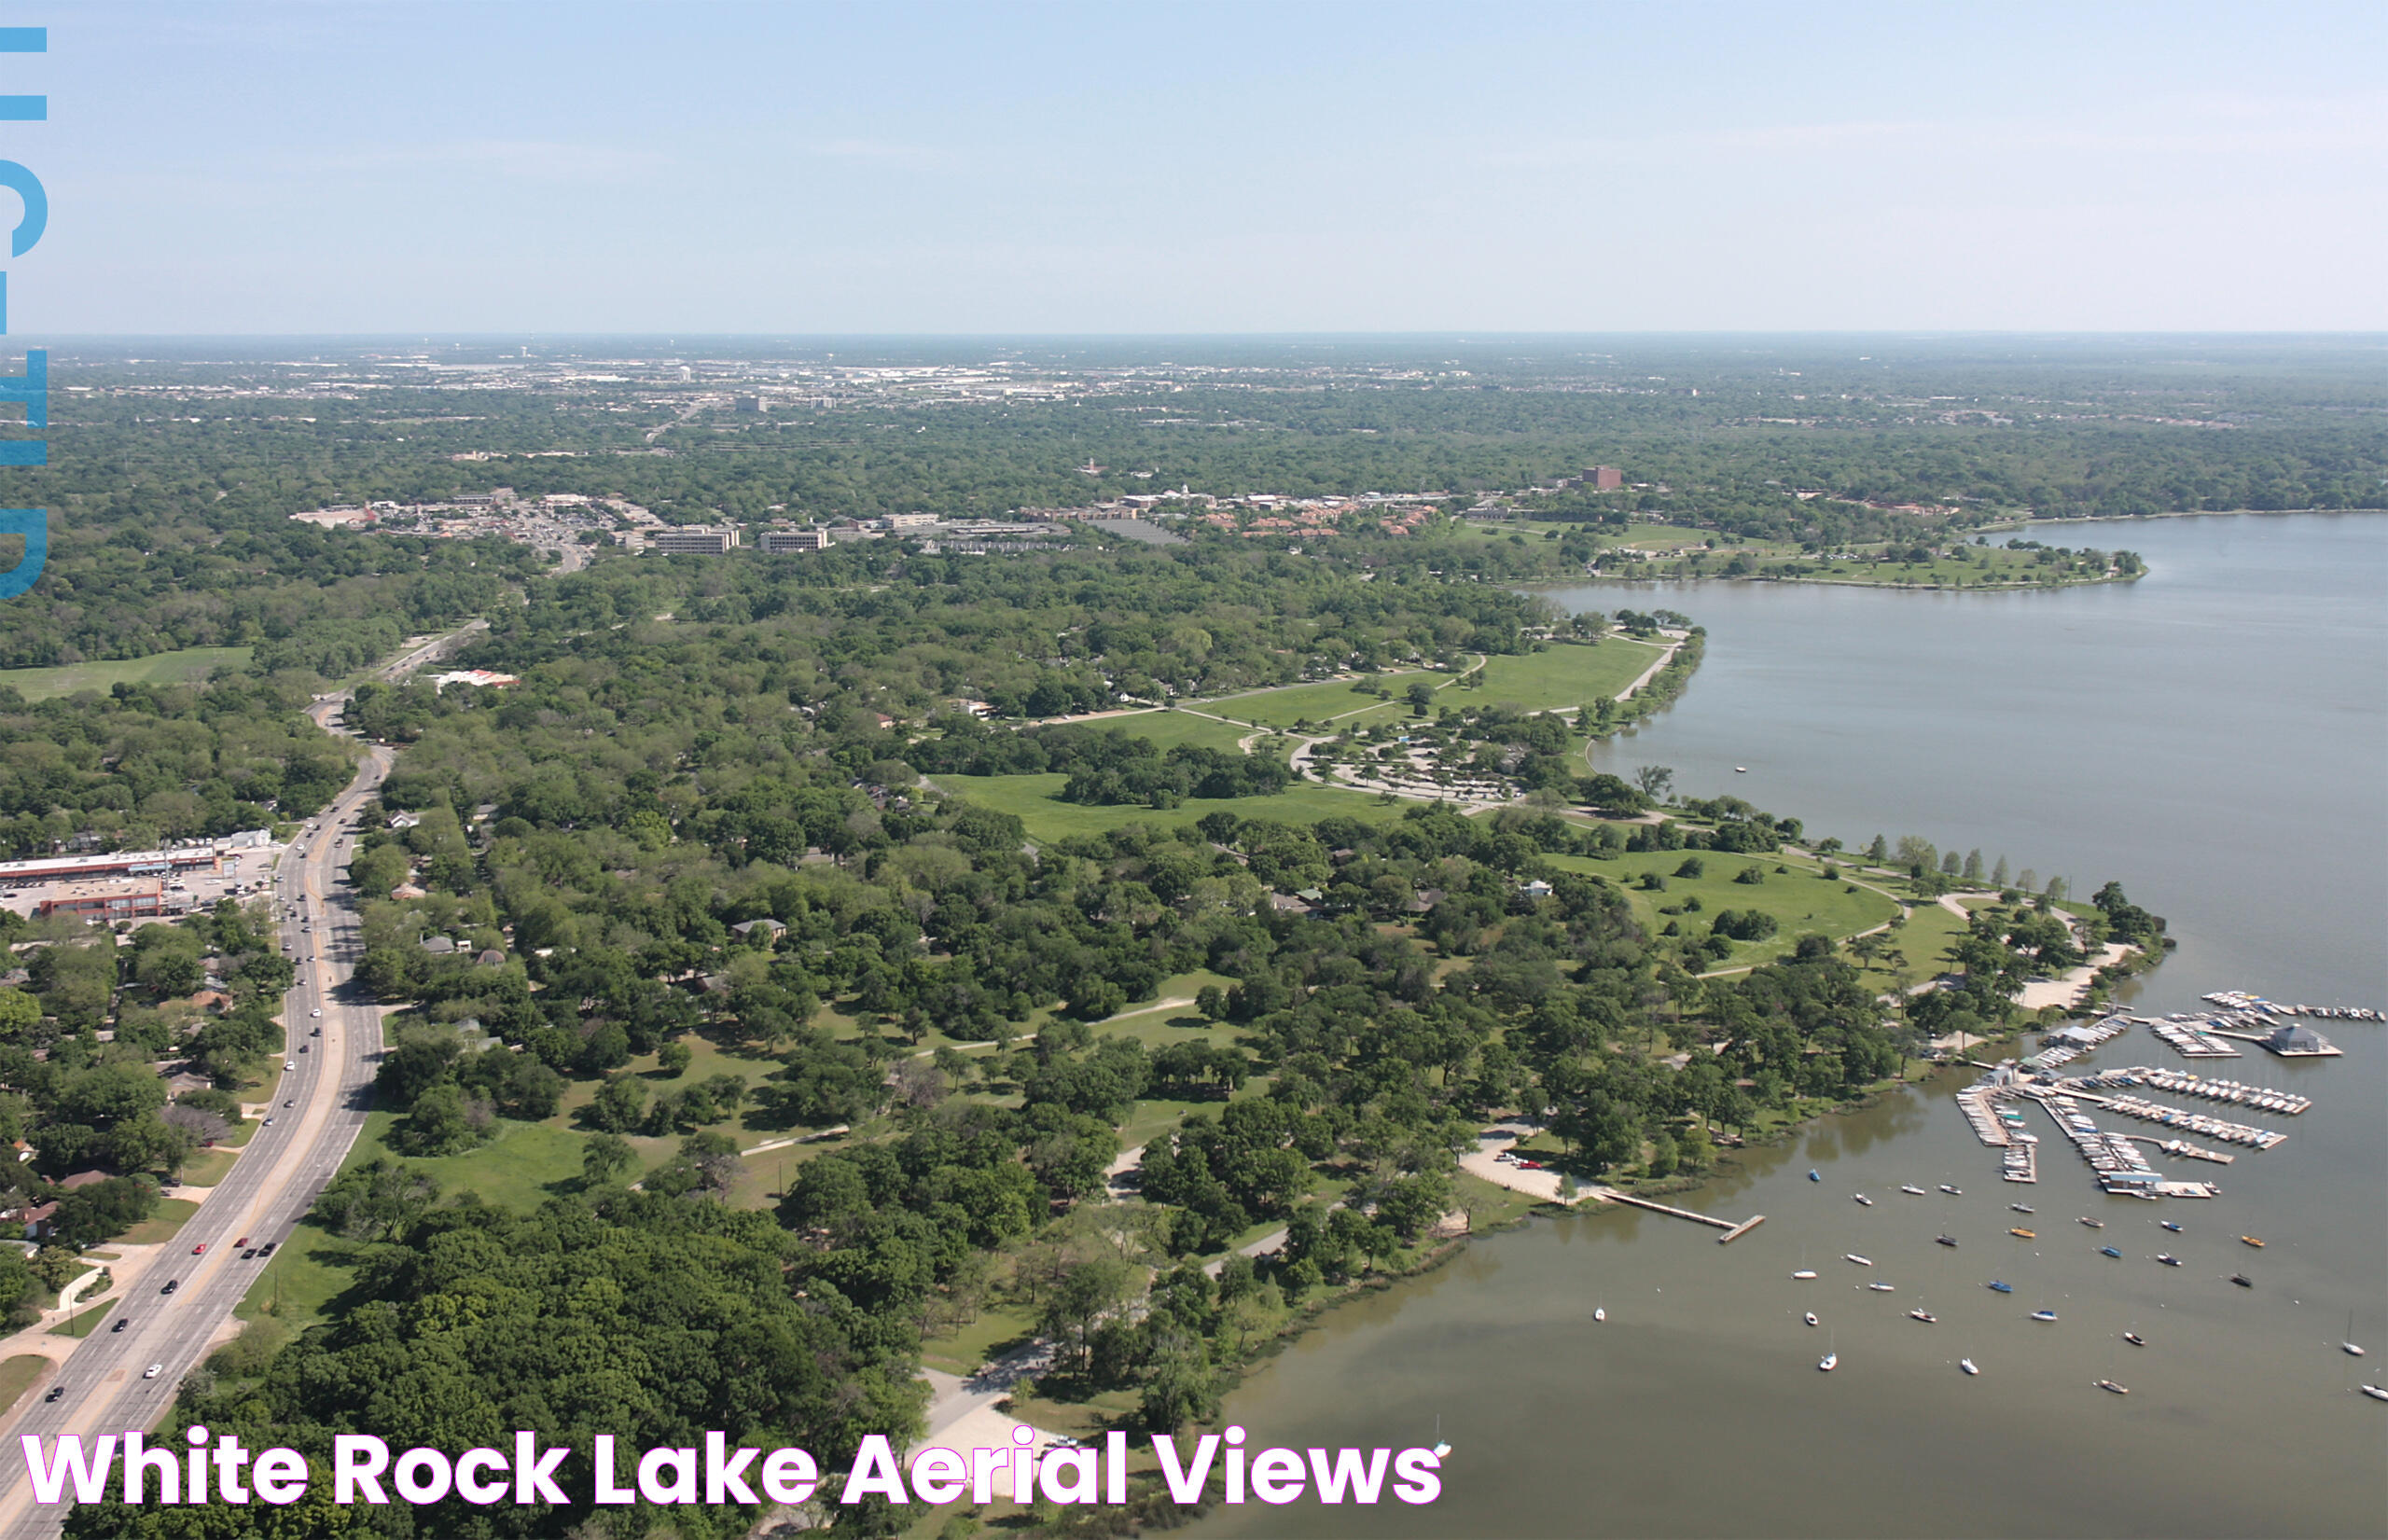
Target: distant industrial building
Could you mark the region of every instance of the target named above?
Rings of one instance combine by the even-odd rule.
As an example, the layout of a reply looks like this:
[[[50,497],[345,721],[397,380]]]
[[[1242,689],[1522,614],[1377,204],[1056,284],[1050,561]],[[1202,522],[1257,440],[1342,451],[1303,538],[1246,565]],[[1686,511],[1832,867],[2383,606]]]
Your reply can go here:
[[[759,395],[744,395],[735,397],[732,409],[737,412],[746,414],[767,414],[769,410],[768,399]]]
[[[740,545],[740,533],[735,526],[717,528],[689,526],[655,531],[648,543],[653,549],[668,554],[724,554]]]
[[[940,516],[923,512],[886,515],[880,521],[882,527],[890,530],[920,528],[937,525],[940,522]]]
[[[779,553],[826,550],[832,543],[830,533],[827,529],[768,530],[759,536],[760,549],[767,553]]]
[[[1617,490],[1624,486],[1621,469],[1613,466],[1600,465],[1587,467],[1584,473],[1585,482],[1593,489],[1602,491]]]

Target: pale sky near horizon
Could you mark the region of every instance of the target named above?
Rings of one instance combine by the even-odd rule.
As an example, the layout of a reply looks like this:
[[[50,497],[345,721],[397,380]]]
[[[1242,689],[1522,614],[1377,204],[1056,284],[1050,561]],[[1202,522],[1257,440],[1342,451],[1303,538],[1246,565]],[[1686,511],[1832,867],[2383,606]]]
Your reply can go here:
[[[13,334],[525,332],[1123,333],[1498,330],[2388,330],[2388,7],[2377,5],[1334,5],[256,4],[11,5],[7,24],[49,26],[49,53],[0,55],[0,91],[49,95],[47,123],[0,122],[0,155],[33,168],[50,198],[45,240],[7,265]]]

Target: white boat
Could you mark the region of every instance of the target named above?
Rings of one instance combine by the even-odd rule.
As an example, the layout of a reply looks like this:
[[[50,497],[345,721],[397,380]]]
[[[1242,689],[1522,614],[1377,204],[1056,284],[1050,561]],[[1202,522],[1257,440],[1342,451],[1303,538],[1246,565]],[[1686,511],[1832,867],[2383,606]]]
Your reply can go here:
[[[1845,1260],[1856,1265],[1870,1267],[1875,1266],[1871,1259],[1857,1254],[1845,1254]]]
[[[2351,1356],[2361,1357],[2366,1355],[2366,1349],[2353,1341],[2353,1314],[2351,1311],[2346,1338],[2341,1343],[2342,1352]]]
[[[1743,766],[1736,766],[1734,769],[1735,773],[1748,773],[1747,768]]]
[[[2130,1394],[2128,1389],[2110,1380],[2103,1379],[2095,1382],[2097,1388],[2117,1394]]]
[[[1910,1318],[1925,1324],[1937,1324],[1937,1317],[1926,1311],[1919,1308],[1909,1312]]]
[[[1813,1311],[1805,1312],[1804,1318],[1805,1324],[1812,1328],[1820,1325],[1819,1319]]]
[[[1959,1367],[1967,1376],[1974,1376],[1979,1373],[1978,1366],[1969,1358],[1961,1358]]]
[[[2388,1390],[2377,1385],[2365,1384],[2360,1387],[2363,1394],[2378,1400],[2388,1401]]]
[[[1873,1200],[1866,1195],[1861,1193],[1853,1195],[1854,1201],[1863,1206],[1873,1206]]]
[[[1867,1285],[1867,1289],[1878,1292],[1895,1292],[1895,1286],[1882,1283],[1871,1283]]]
[[[1794,1272],[1791,1276],[1796,1280],[1814,1280],[1819,1274],[1813,1269],[1802,1269]]]
[[[1605,1315],[1604,1307],[1596,1306],[1592,1318],[1597,1323],[1605,1322]]]
[[[1903,1184],[1899,1189],[1903,1194],[1922,1196],[1925,1194],[1925,1189],[1918,1186]]]
[[[1942,1193],[1951,1196],[1962,1196],[1962,1189],[1948,1184],[1941,1184],[1938,1189]]]
[[[1436,1432],[1437,1440],[1432,1449],[1432,1452],[1437,1461],[1447,1457],[1453,1447],[1441,1438],[1439,1413],[1437,1418]]]

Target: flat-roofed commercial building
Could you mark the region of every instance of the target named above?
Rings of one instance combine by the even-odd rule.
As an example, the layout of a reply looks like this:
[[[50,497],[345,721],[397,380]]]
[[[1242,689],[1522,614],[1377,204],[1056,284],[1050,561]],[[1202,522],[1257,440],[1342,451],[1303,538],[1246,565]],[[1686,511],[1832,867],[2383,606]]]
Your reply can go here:
[[[653,549],[669,554],[723,554],[740,545],[740,533],[735,527],[715,528],[691,526],[655,531],[648,542]]]
[[[760,549],[767,553],[776,553],[826,550],[832,543],[830,533],[825,529],[766,531],[759,537]]]
[[[36,912],[44,918],[56,914],[73,914],[96,923],[164,914],[165,901],[161,884],[155,881],[141,882],[79,882],[67,884],[37,900]]]

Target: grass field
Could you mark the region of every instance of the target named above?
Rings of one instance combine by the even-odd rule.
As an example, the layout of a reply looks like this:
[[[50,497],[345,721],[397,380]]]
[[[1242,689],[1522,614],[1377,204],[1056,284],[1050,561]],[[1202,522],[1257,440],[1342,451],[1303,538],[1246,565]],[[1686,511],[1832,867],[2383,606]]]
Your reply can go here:
[[[243,669],[249,663],[253,648],[242,646],[182,649],[140,659],[77,663],[49,668],[0,670],[0,685],[15,688],[28,701],[43,700],[91,690],[104,691],[117,683],[180,684],[202,680],[217,668]]]
[[[1165,750],[1186,742],[1232,752],[1252,728],[1176,710],[1147,712],[1082,724],[1091,728],[1121,730],[1131,737],[1147,740]],[[1222,715],[1236,715],[1230,710]]]
[[[1000,776],[942,775],[935,778],[939,787],[988,808],[1020,815],[1032,839],[1045,841],[1102,833],[1140,822],[1170,828],[1195,822],[1211,812],[1225,810],[1245,818],[1265,818],[1303,825],[1328,816],[1346,816],[1374,822],[1397,820],[1406,805],[1382,806],[1368,794],[1308,784],[1296,784],[1274,796],[1229,799],[1189,799],[1174,810],[1159,810],[1138,805],[1092,806],[1062,802],[1056,796],[1068,778],[1060,774]]]
[[[160,1198],[150,1218],[136,1225],[116,1239],[127,1244],[160,1243],[172,1240],[187,1219],[197,1213],[199,1204],[187,1200]]]
[[[1506,705],[1532,712],[1576,707],[1603,697],[1613,697],[1645,673],[1663,654],[1663,647],[1612,635],[1594,645],[1554,644],[1544,652],[1490,658],[1484,666],[1485,684],[1479,688],[1456,690],[1437,704]]]
[[[330,1318],[329,1303],[352,1285],[354,1265],[362,1249],[332,1236],[312,1224],[301,1223],[283,1242],[272,1257],[259,1269],[256,1282],[233,1313],[244,1322],[269,1316],[285,1325],[294,1335]]]
[[[1298,720],[1322,722],[1335,719],[1338,727],[1347,720],[1372,720],[1376,717],[1355,718],[1351,714],[1367,711],[1407,714],[1408,708],[1401,699],[1409,685],[1420,680],[1437,687],[1451,682],[1451,675],[1429,672],[1376,674],[1361,681],[1339,681],[1296,686],[1195,704],[1221,715],[1273,727],[1289,728]],[[1381,703],[1372,692],[1378,687],[1391,690],[1394,701]],[[1366,692],[1354,688],[1355,682],[1368,687]]]
[[[121,1301],[110,1297],[77,1311],[67,1319],[49,1328],[49,1334],[77,1339],[89,1337]]]
[[[0,1413],[9,1409],[35,1383],[49,1365],[50,1359],[39,1354],[19,1354],[0,1363]]]
[[[550,1196],[549,1184],[579,1180],[584,1135],[554,1124],[521,1122],[501,1118],[493,1125],[497,1134],[489,1142],[463,1154],[433,1158],[404,1158],[408,1165],[423,1170],[437,1181],[445,1196],[470,1189],[491,1203],[528,1212]],[[396,1156],[385,1142],[396,1114],[375,1110],[342,1169],[353,1167],[382,1156]]]
[[[1627,853],[1609,861],[1570,856],[1548,856],[1555,865],[1604,876],[1623,886],[1639,922],[1655,936],[1672,920],[1687,932],[1701,935],[1720,909],[1755,909],[1774,916],[1780,929],[1768,941],[1735,943],[1733,954],[1712,968],[1752,966],[1789,953],[1801,935],[1814,933],[1840,938],[1885,923],[1898,911],[1895,901],[1863,888],[1848,894],[1845,881],[1820,879],[1815,864],[1788,859],[1679,851]],[[1763,867],[1765,880],[1756,885],[1735,882],[1734,876],[1750,865]],[[1632,886],[1648,872],[1657,872],[1667,883],[1662,893]],[[1703,874],[1697,879],[1673,876],[1688,857],[1701,860]],[[1678,915],[1662,914],[1661,909],[1681,906],[1690,896],[1700,899],[1701,909]],[[1777,864],[1789,867],[1787,873],[1775,873]]]
[[[186,1186],[213,1187],[229,1172],[238,1156],[237,1150],[219,1147],[197,1152],[186,1162],[177,1174],[178,1181]]]

